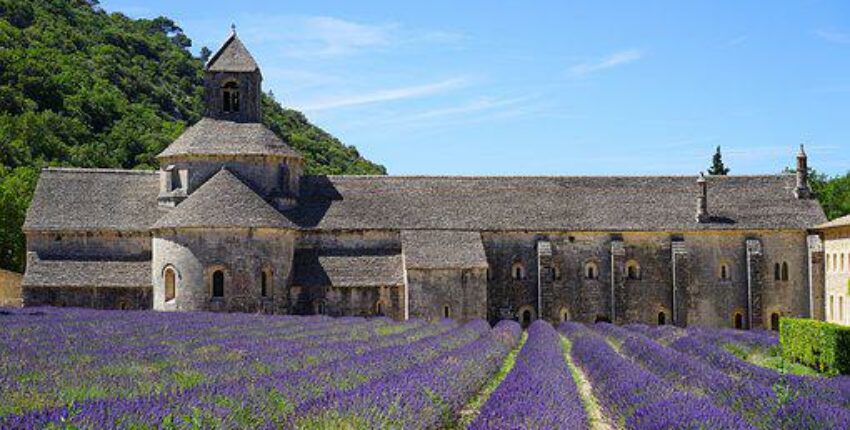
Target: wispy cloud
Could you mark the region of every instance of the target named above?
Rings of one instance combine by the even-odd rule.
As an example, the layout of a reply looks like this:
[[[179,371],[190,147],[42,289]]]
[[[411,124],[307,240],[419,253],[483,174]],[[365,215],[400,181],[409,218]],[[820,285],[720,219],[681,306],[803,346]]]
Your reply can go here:
[[[850,44],[850,34],[838,31],[832,30],[825,30],[821,29],[814,32],[816,36],[820,37],[820,38],[832,43],[845,44]]]
[[[582,76],[612,68],[620,66],[640,60],[643,56],[643,51],[636,49],[627,50],[616,52],[598,60],[579,64],[572,66],[569,70],[573,76]]]
[[[464,77],[458,77],[433,83],[388,89],[382,89],[363,94],[341,96],[321,99],[306,103],[298,108],[313,112],[355,106],[372,104],[414,98],[430,96],[468,85],[470,80]]]
[[[241,16],[239,20],[239,30],[245,40],[255,44],[263,44],[274,45],[283,55],[300,58],[323,59],[354,55],[359,53],[401,48],[413,45],[457,45],[466,38],[462,33],[436,29],[418,29],[391,22],[374,23],[360,22],[331,16],[263,15],[252,14]]]
[[[520,98],[503,99],[491,97],[482,97],[460,105],[440,108],[429,110],[411,115],[406,118],[407,121],[416,121],[429,120],[446,117],[458,116],[503,108],[516,105],[528,99],[526,97]]]

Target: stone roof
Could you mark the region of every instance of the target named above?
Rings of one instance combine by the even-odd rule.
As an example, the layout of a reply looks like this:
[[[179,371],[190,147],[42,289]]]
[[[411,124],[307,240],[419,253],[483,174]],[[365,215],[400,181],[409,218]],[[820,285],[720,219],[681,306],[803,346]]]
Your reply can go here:
[[[206,65],[206,70],[214,72],[251,72],[259,70],[258,64],[238,37],[234,31],[228,37],[216,53],[210,57]]]
[[[850,226],[850,215],[840,217],[828,222],[818,225],[815,229],[825,229]]]
[[[155,172],[122,170],[49,168],[42,171],[23,228],[27,230],[86,230],[147,231],[164,212],[158,208],[157,201],[159,182],[159,177]]]
[[[414,177],[380,176],[307,176],[302,179],[300,204],[287,214],[304,228],[326,229],[459,230],[595,231],[666,231],[766,229],[808,229],[827,220],[820,206],[815,199],[797,199],[794,194],[795,178],[792,174],[764,176],[708,176],[708,211],[712,218],[703,224],[695,221],[698,191],[696,176],[660,177]]]
[[[452,269],[475,268],[487,268],[488,264],[479,231],[466,231],[406,230],[401,232],[401,238],[405,267],[409,269]]]
[[[150,261],[86,261],[64,260],[43,260],[38,258],[35,253],[28,253],[27,269],[22,282],[23,287],[119,287],[128,288],[151,287],[151,268]]]
[[[344,230],[381,229],[388,230],[539,231],[661,231],[783,229],[808,229],[828,221],[816,200],[794,198],[795,178],[792,174],[791,175],[707,177],[710,222],[697,223],[695,219],[698,191],[695,177],[465,177],[307,176],[302,179],[299,206],[282,214],[296,226],[308,229]],[[48,169],[43,171],[24,225],[24,230],[92,230],[147,231],[166,211],[157,208],[159,178],[152,172],[87,169]],[[205,204],[214,215],[226,207],[217,203],[220,197],[211,192]],[[236,224],[246,213],[232,213],[224,224]],[[176,209],[193,200],[195,192]]]
[[[300,154],[291,148],[279,138],[276,134],[261,123],[245,123],[204,117],[186,130],[157,157],[160,158],[192,155],[201,156],[277,156],[297,158],[301,158]]]
[[[174,209],[154,224],[153,229],[170,228],[226,228],[230,227],[253,228],[291,228],[295,226],[227,169],[222,169],[200,187]]]
[[[293,285],[302,286],[363,287],[398,286],[404,283],[402,270],[401,255],[396,251],[372,250],[360,250],[352,251],[340,250],[336,251],[328,250],[319,251],[311,250],[297,250],[294,257]]]

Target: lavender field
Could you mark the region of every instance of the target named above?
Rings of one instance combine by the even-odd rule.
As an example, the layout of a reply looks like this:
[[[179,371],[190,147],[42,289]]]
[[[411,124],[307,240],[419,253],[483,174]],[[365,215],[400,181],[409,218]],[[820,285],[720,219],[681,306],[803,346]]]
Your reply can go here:
[[[538,320],[524,333],[515,322],[504,321],[492,327],[480,320],[468,323],[411,321],[397,322],[386,319],[268,316],[232,314],[129,312],[41,308],[0,311],[0,429],[206,429],[210,428],[409,429],[843,429],[850,428],[850,377],[826,378],[771,363],[779,345],[775,333],[640,326],[585,325],[567,322],[555,327]]]

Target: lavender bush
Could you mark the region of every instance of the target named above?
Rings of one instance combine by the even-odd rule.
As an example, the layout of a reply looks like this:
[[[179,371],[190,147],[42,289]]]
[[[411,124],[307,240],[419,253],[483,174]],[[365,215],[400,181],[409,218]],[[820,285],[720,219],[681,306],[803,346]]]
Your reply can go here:
[[[426,429],[449,425],[469,397],[475,394],[498,369],[504,359],[520,338],[520,326],[512,321],[502,321],[488,334],[458,350],[451,351],[433,360],[401,373],[390,375],[363,385],[352,391],[331,393],[320,400],[302,405],[297,412],[293,424],[301,429],[355,428],[373,429],[382,428]]]
[[[573,343],[571,355],[586,374],[600,403],[613,419],[629,429],[656,429],[669,428],[670,423],[675,423],[675,428],[692,429],[708,428],[717,429],[747,429],[752,428],[746,421],[729,410],[712,404],[703,398],[680,391],[651,372],[635,364],[618,353],[600,336],[573,323],[563,323],[561,329]]]
[[[539,320],[530,325],[528,339],[517,357],[515,366],[498,388],[483,406],[478,417],[469,428],[474,430],[485,429],[552,429],[557,428],[582,429],[588,426],[587,416],[566,362],[558,333],[546,322]]]

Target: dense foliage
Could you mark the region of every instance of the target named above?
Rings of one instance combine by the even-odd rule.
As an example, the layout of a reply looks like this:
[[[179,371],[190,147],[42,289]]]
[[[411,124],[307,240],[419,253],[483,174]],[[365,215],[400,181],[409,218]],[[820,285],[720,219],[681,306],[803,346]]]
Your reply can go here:
[[[41,168],[49,165],[82,167],[153,168],[157,166],[155,157],[190,124],[198,120],[202,112],[202,61],[187,51],[192,42],[175,23],[168,18],[132,19],[118,13],[107,14],[92,0],[0,0],[0,268],[23,270],[24,242],[20,227]],[[269,96],[264,96],[265,123],[305,156],[307,174],[385,174],[385,169],[362,158],[356,150],[309,123],[301,113],[282,107]]]
[[[814,172],[810,177],[810,183],[817,197],[827,216],[831,220],[846,215],[850,214],[850,172],[832,177]]]
[[[816,369],[820,372],[850,374],[850,328],[832,323],[808,319],[790,318],[783,318],[780,322],[780,340],[782,347],[783,356],[786,360],[798,362]]]

